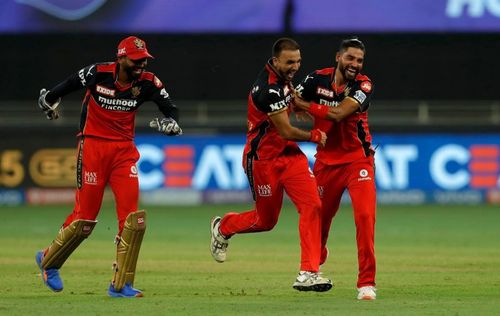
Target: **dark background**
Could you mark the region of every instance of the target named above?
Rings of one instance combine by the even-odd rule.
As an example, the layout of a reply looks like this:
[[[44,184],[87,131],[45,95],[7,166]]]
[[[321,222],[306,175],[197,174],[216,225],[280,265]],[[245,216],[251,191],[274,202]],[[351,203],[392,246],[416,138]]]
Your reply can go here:
[[[500,36],[496,34],[481,34],[391,33],[387,34],[309,34],[291,35],[302,47],[303,66],[296,78],[296,83],[310,71],[331,66],[340,40],[355,35],[365,43],[367,51],[364,71],[376,84],[376,99],[383,100],[492,100],[498,98],[496,72],[500,67]],[[270,55],[272,44],[280,35],[259,34],[251,35],[189,35],[135,34],[146,40],[149,50],[156,58],[149,63],[148,69],[156,73],[166,85],[174,100],[218,100],[245,99],[252,83]],[[2,91],[0,100],[35,100],[38,95],[38,87],[49,88],[86,65],[96,62],[114,60],[118,42],[127,34],[30,34],[24,35],[2,35]],[[77,93],[67,97],[77,100],[81,99],[81,95]]]

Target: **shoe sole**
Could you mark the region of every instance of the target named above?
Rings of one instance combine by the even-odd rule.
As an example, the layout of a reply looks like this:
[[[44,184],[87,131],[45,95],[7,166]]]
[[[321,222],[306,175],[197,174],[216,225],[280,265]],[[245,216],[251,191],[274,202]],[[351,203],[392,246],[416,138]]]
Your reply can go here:
[[[35,260],[36,258],[36,262],[41,272],[41,276],[42,280],[47,287],[51,290],[55,292],[59,292],[63,290],[63,288],[59,289],[52,288],[47,282],[46,279],[46,273],[42,266],[42,260],[41,256],[42,256],[41,252],[37,252],[36,255]]]
[[[141,293],[139,293],[133,296],[127,296],[123,294],[119,293],[111,292],[108,291],[108,295],[111,297],[116,298],[142,298],[144,295]]]
[[[215,217],[213,217],[210,224],[210,228],[211,240],[209,250],[210,248],[210,252],[213,258],[216,262],[221,263],[225,262],[225,259],[223,260],[220,259],[215,256],[212,250],[213,239],[215,239],[215,237],[213,234],[213,229],[215,225],[215,223],[218,219],[219,221],[223,218],[217,216]]]
[[[299,291],[307,291],[324,292],[328,291],[334,286],[331,284],[325,283],[327,284],[316,284],[308,286],[302,285],[293,285],[293,288]]]

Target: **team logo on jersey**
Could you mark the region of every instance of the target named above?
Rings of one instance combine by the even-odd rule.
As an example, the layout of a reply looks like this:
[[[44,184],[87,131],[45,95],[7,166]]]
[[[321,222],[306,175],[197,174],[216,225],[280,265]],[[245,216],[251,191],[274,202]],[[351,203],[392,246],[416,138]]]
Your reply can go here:
[[[139,95],[141,91],[141,87],[135,86],[131,88],[131,93],[133,98],[137,98]]]
[[[115,97],[115,90],[104,87],[100,85],[96,85],[96,91],[101,94],[112,97]]]
[[[272,192],[270,184],[266,184],[262,185],[257,185],[258,191],[259,196],[265,197],[269,197],[272,196]]]
[[[367,93],[371,92],[372,88],[372,85],[370,81],[366,81],[362,82],[360,86],[361,90],[362,90]]]
[[[359,176],[358,181],[368,181],[372,179],[369,175],[369,172],[365,169],[361,169],[359,172]]]
[[[259,89],[259,86],[254,86],[251,92],[252,94],[256,93]]]
[[[162,83],[158,77],[154,76],[154,80],[153,81],[156,87],[158,88],[162,87],[163,84]]]
[[[361,105],[366,99],[366,94],[361,91],[362,90],[357,90],[354,95],[353,98],[356,99]]]
[[[327,97],[332,98],[334,97],[334,92],[330,90],[320,87],[318,87],[316,92],[318,95],[322,95]]]

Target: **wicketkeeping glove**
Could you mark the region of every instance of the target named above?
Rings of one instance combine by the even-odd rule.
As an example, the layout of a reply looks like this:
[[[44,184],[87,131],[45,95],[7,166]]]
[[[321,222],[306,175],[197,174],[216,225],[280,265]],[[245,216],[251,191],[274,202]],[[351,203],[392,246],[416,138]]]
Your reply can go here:
[[[40,95],[38,101],[38,105],[40,108],[45,114],[47,118],[47,119],[51,120],[56,119],[59,117],[59,112],[58,114],[57,108],[60,104],[61,98],[59,98],[56,102],[51,105],[45,100],[46,96],[49,92],[49,90],[43,89],[40,90]]]
[[[160,119],[158,118],[154,118],[150,123],[150,127],[155,129],[160,132],[166,134],[170,136],[175,135],[182,135],[182,130],[178,124],[174,119],[170,118],[164,118]]]

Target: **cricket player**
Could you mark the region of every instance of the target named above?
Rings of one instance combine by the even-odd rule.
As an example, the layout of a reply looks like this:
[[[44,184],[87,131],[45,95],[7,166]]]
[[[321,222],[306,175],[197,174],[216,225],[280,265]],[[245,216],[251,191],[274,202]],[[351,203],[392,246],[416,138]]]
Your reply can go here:
[[[229,239],[236,234],[269,231],[276,225],[282,206],[284,191],[298,208],[301,257],[300,271],[292,286],[299,291],[328,291],[332,286],[332,281],[318,274],[321,248],[320,231],[320,201],[314,176],[309,168],[307,159],[295,141],[310,141],[322,146],[326,143],[325,133],[317,129],[305,131],[291,125],[289,119],[293,97],[292,79],[300,66],[301,60],[300,47],[293,39],[281,38],[273,46],[272,57],[258,76],[248,96],[248,119],[247,140],[243,155],[243,164],[255,202],[254,209],[241,213],[228,213],[221,217],[214,217],[211,222],[211,253],[216,262],[225,262]]]
[[[139,187],[136,163],[139,158],[139,154],[134,143],[134,133],[135,117],[138,109],[145,101],[154,101],[165,118],[156,118],[151,121],[150,126],[167,135],[179,135],[183,133],[178,123],[178,109],[173,103],[161,80],[152,73],[144,70],[148,62],[153,57],[148,51],[144,40],[131,35],[120,42],[117,49],[117,60],[113,62],[93,64],[83,68],[60,83],[50,90],[41,89],[38,104],[48,119],[53,120],[59,118],[58,107],[62,97],[72,92],[85,88],[85,94],[82,105],[77,156],[77,187],[75,205],[72,213],[67,217],[55,239],[48,247],[36,253],[36,261],[41,271],[44,283],[52,290],[57,292],[63,290],[63,284],[59,274],[59,269],[80,243],[92,233],[101,205],[105,187],[109,184],[115,197],[118,231],[115,241],[117,246],[116,261],[114,265],[114,275],[107,293],[113,297],[142,297],[143,293],[133,287],[137,260],[146,226],[146,215],[144,210],[138,210]]]
[[[324,147],[318,145],[314,170],[322,202],[321,218],[322,244],[321,265],[328,257],[327,241],[332,220],[338,210],[343,192],[347,189],[351,198],[355,222],[359,272],[357,284],[358,293],[357,298],[361,300],[372,300],[376,298],[375,280],[376,264],[374,249],[374,233],[376,210],[376,194],[374,164],[374,150],[371,145],[372,138],[368,126],[368,110],[373,92],[373,83],[367,76],[360,73],[365,59],[365,46],[360,40],[354,38],[343,40],[336,55],[336,66],[315,71],[307,75],[296,89],[300,97],[295,97],[295,106],[313,115],[315,120],[315,127],[327,132],[328,139]]]

